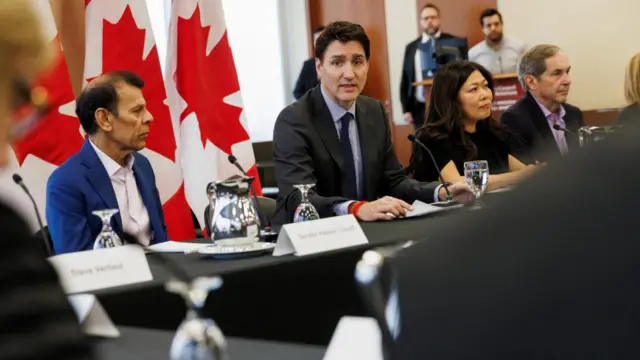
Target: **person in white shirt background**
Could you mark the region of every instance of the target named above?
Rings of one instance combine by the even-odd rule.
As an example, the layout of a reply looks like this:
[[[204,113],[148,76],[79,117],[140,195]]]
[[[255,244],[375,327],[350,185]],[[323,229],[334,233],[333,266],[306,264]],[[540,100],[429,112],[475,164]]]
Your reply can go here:
[[[527,47],[525,43],[519,40],[504,36],[504,25],[501,13],[495,9],[485,9],[480,16],[480,22],[485,39],[471,48],[469,51],[469,60],[477,63],[488,69],[492,73],[516,73],[517,63],[521,55],[526,51]]]

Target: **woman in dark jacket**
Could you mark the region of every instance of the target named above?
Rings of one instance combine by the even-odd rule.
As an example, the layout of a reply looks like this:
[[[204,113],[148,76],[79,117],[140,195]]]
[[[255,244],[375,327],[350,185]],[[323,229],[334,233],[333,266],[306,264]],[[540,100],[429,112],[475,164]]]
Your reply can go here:
[[[464,179],[463,162],[474,160],[487,160],[489,167],[488,190],[511,186],[535,172],[537,166],[524,164],[510,153],[507,129],[491,116],[494,88],[491,74],[482,66],[469,61],[457,61],[448,64],[439,70],[434,77],[426,118],[425,125],[417,131],[417,137],[431,150],[445,182],[454,183]],[[417,181],[437,181],[437,172],[428,155],[420,147],[414,146],[409,169]]]
[[[47,254],[41,240],[35,239],[25,221],[13,209],[0,202],[0,321],[0,352],[2,359],[93,359],[93,352],[90,343],[81,330],[72,308],[59,282],[58,276],[50,263],[46,260]],[[31,122],[11,118],[17,108],[26,109],[34,105],[30,99],[29,85],[40,65],[47,61],[46,52],[47,43],[39,27],[39,19],[32,9],[33,3],[28,0],[2,0],[0,4],[0,169],[7,167],[10,143],[30,126]]]

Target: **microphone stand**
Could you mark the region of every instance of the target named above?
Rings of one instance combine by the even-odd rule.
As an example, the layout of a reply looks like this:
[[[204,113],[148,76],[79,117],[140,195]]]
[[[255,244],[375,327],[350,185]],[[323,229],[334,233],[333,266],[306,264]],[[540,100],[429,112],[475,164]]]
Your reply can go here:
[[[433,165],[437,172],[441,184],[444,188],[446,192],[446,202],[452,202],[453,200],[452,196],[448,188],[447,184],[442,177],[440,169],[430,149],[419,140],[417,138],[414,134],[408,134],[408,140],[417,145],[426,151],[429,155]]]
[[[53,252],[51,248],[49,235],[45,229],[42,220],[38,207],[33,197],[24,182],[22,178],[18,173],[14,173],[12,177],[13,181],[22,188],[22,190],[26,193],[30,200],[34,208],[36,216],[40,229],[48,256],[54,256]]]

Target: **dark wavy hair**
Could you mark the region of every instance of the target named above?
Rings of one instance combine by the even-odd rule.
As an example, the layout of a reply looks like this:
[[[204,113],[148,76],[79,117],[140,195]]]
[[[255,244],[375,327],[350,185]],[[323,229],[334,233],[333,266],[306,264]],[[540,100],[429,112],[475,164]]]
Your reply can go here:
[[[449,63],[437,71],[434,77],[424,125],[417,130],[416,137],[425,143],[430,139],[440,139],[449,138],[453,143],[455,147],[463,147],[466,160],[474,160],[477,155],[477,148],[465,132],[463,122],[465,118],[465,114],[459,99],[459,91],[463,85],[474,71],[479,71],[488,82],[489,89],[494,94],[494,85],[491,74],[487,69],[478,64],[464,60]],[[507,129],[490,115],[485,121],[492,133],[500,140],[507,141],[508,137]],[[410,171],[417,164],[422,162],[423,152],[414,145],[411,160]]]

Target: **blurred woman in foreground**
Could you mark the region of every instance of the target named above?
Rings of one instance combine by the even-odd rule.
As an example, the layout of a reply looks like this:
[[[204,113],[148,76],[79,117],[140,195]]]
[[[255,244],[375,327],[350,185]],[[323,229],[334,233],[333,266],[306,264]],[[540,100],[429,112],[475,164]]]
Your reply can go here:
[[[491,116],[494,88],[491,74],[482,66],[469,61],[456,61],[446,65],[435,74],[424,126],[417,131],[417,136],[431,151],[438,166],[441,170],[443,181],[453,183],[463,180],[465,161],[484,160],[488,162],[489,169],[488,190],[511,186],[533,173],[537,167],[533,165],[526,165],[510,154],[507,129]],[[414,145],[409,170],[417,181],[439,181],[437,172],[428,154],[421,148]]]
[[[61,287],[56,273],[46,258],[47,254],[41,240],[34,239],[25,221],[19,217],[15,211],[0,203],[0,320],[0,352],[2,359],[93,359],[90,344],[81,332],[75,315]],[[28,107],[32,102],[29,87],[36,73],[48,61],[47,48],[39,24],[39,18],[34,14],[30,0],[1,0],[0,5],[0,168],[7,166],[11,142],[28,127],[24,121],[11,119],[17,108]]]
[[[628,104],[623,110],[617,119],[617,123],[622,124],[632,121],[640,122],[640,52],[630,59],[626,70],[625,85],[625,89],[624,91],[626,100]]]

